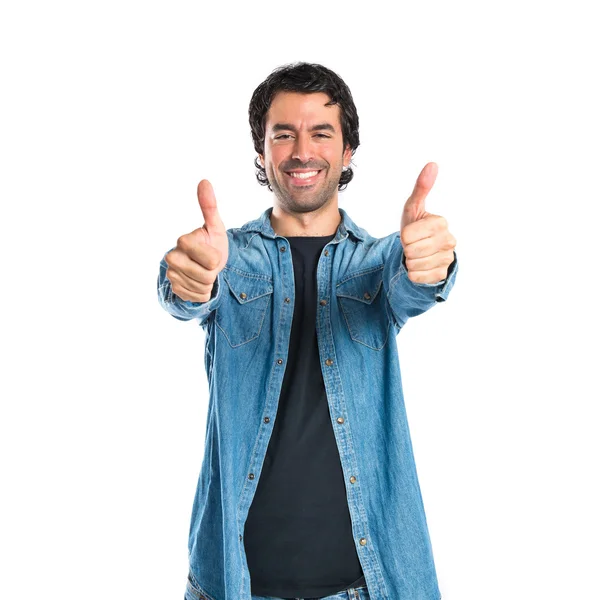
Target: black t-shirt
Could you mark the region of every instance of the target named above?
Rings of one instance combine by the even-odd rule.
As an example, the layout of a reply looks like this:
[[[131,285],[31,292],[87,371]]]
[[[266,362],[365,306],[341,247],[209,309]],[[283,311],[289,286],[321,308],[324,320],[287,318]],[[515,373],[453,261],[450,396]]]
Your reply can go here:
[[[255,495],[245,525],[244,540],[253,594],[286,598],[322,598],[355,586],[366,585],[354,542],[342,468],[322,376],[316,333],[317,296],[316,269],[323,248],[335,235],[316,237],[288,237],[292,253],[295,287],[295,302],[288,358],[275,422]]]

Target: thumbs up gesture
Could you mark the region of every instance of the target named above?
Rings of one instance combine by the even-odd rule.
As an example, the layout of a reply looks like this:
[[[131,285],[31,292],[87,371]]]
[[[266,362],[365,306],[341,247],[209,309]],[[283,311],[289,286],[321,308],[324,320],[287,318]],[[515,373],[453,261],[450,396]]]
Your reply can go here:
[[[404,251],[409,279],[416,283],[438,283],[447,277],[448,268],[454,259],[454,249],[457,241],[448,229],[448,224],[445,218],[425,211],[425,200],[435,181],[438,169],[436,163],[431,162],[426,165],[419,175],[412,193],[405,204],[402,216],[400,231],[400,238]]]
[[[216,199],[212,186],[208,180],[202,180],[198,186],[197,192],[198,200],[204,219],[204,226],[178,238],[176,248],[165,255],[165,261],[169,266],[166,272],[166,277],[170,280],[173,291],[180,299],[195,302],[207,302],[210,298],[214,282],[228,260],[228,238],[226,230],[218,212]]]

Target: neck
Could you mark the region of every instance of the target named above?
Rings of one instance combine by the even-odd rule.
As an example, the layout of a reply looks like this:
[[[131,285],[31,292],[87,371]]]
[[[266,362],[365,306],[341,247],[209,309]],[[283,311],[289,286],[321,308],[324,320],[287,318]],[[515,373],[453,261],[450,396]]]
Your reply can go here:
[[[337,201],[314,211],[303,213],[294,213],[286,212],[280,205],[275,205],[270,216],[271,225],[276,234],[286,237],[303,236],[326,236],[335,234],[341,222],[341,215],[338,208]]]

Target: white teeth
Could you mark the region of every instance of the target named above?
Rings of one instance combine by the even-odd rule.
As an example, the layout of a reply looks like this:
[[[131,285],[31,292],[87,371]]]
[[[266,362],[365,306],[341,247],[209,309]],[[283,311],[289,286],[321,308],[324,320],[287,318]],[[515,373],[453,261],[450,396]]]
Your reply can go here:
[[[289,175],[297,178],[306,179],[314,176],[319,172],[317,171],[313,171],[311,172],[307,172],[303,173],[293,172]]]

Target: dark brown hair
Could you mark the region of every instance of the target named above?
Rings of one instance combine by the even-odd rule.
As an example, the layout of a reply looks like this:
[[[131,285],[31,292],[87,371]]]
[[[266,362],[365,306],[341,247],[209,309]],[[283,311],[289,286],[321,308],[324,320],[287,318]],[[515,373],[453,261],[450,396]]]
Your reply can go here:
[[[254,147],[258,155],[264,155],[264,148],[266,116],[275,94],[280,91],[288,91],[304,93],[321,92],[327,93],[331,100],[326,105],[339,104],[344,150],[349,146],[354,154],[359,145],[359,117],[350,90],[343,80],[335,73],[322,65],[303,62],[297,62],[276,68],[254,91],[249,106],[249,119]],[[257,157],[254,162],[257,169],[256,176],[259,183],[272,189],[265,170]],[[343,190],[354,176],[353,169],[349,167],[342,172],[337,190]]]

